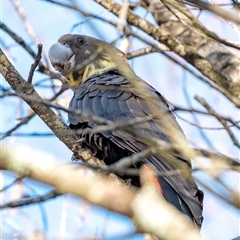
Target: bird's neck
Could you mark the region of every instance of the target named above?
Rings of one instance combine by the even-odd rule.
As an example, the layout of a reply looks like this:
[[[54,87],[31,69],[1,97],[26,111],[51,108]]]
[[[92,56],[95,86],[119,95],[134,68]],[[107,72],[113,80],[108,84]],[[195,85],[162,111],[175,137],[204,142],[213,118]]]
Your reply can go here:
[[[83,74],[82,81],[82,82],[88,79],[93,76],[98,75],[100,75],[107,72],[111,70],[117,69],[116,64],[112,62],[109,62],[105,60],[100,60],[102,61],[98,64],[94,63],[95,64],[89,64],[86,68]]]
[[[100,75],[111,70],[113,70],[117,69],[116,64],[113,62],[103,59],[99,60],[87,65],[81,73],[78,71],[79,72],[74,72],[65,77],[67,78],[68,82],[69,81],[72,88],[74,88],[91,77],[96,75]]]

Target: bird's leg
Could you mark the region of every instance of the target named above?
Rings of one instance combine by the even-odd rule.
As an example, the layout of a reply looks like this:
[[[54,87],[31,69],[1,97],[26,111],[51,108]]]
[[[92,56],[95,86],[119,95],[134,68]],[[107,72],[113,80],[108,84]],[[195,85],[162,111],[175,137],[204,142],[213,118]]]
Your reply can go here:
[[[102,138],[100,134],[95,134],[91,133],[91,128],[86,128],[82,134],[80,135],[80,139],[76,142],[78,143],[84,148],[90,148],[92,151],[94,156],[96,156],[99,152],[103,150]]]

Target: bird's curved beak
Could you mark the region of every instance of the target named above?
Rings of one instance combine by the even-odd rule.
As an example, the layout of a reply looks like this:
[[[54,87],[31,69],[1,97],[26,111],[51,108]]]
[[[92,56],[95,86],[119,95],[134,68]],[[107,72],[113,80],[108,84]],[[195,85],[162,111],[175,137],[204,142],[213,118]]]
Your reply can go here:
[[[70,47],[66,44],[60,43],[58,42],[56,43],[50,47],[49,52],[49,58],[53,67],[63,75],[65,76],[73,67],[75,56]]]

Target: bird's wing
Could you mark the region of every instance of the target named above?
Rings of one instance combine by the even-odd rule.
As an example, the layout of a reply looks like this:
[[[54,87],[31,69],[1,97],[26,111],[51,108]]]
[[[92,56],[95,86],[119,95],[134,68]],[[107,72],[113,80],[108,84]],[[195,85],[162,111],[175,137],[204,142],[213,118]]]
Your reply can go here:
[[[125,78],[119,75],[111,73],[107,73],[102,75],[96,76],[89,79],[80,85],[78,87],[75,91],[74,96],[70,104],[70,108],[80,110],[83,112],[95,115],[111,121],[115,123],[125,123],[138,117],[145,117],[151,114],[151,111],[146,102],[131,91],[129,91],[130,84]],[[188,181],[181,175],[164,178],[178,194],[189,208],[197,222],[201,222],[202,214],[202,209],[197,198],[198,189],[193,179],[190,179],[193,181]],[[147,147],[143,143],[134,136],[124,131],[119,130],[105,131],[102,134],[116,145],[133,153],[139,152],[145,149]],[[141,123],[134,126],[132,128],[145,136],[158,138],[164,140],[169,141],[165,134],[163,129],[153,120]],[[160,156],[155,156],[144,160],[153,164],[159,171],[164,172],[174,169],[167,160]],[[168,106],[164,103],[160,94],[153,88],[146,84],[147,88],[160,100],[156,103],[160,109],[168,110]],[[86,121],[72,114],[69,114],[69,120],[70,124],[75,125]],[[169,118],[167,120],[172,122],[177,129],[182,132],[180,127],[177,122],[172,112],[161,117]],[[92,128],[93,128],[99,125],[91,121],[87,125]],[[178,161],[186,167],[190,166],[184,161]]]

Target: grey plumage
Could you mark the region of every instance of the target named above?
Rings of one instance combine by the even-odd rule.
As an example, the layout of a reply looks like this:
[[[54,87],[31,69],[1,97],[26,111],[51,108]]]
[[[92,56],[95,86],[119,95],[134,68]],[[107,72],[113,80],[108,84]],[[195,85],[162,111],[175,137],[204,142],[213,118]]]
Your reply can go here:
[[[70,83],[74,91],[74,95],[70,103],[69,108],[98,116],[116,123],[125,123],[130,120],[140,117],[149,116],[158,111],[162,113],[162,116],[158,116],[170,123],[177,131],[182,140],[187,143],[183,132],[163,97],[153,88],[136,75],[129,65],[123,53],[108,43],[87,36],[67,34],[63,36],[50,48],[49,55],[52,64]],[[97,157],[104,160],[107,165],[114,163],[120,159],[140,152],[147,148],[146,142],[133,135],[119,129],[93,134],[80,134],[81,142],[82,146],[88,147],[95,153]],[[157,179],[162,189],[163,196],[180,211],[189,216],[200,227],[202,223],[202,207],[203,193],[198,188],[194,180],[191,176],[187,179],[181,175],[161,178]],[[182,158],[177,152],[151,156],[130,167],[133,168],[139,168],[144,164],[151,164],[159,171],[164,173],[176,169],[176,164],[187,169],[191,168],[190,160]],[[170,139],[165,135],[165,130],[158,119],[154,119],[134,125],[132,129],[145,136],[154,137],[161,140],[170,142]],[[70,128],[78,130],[79,129],[94,128],[99,125],[88,119],[83,119],[73,114],[69,114]],[[138,176],[119,175],[124,179],[130,179],[132,184],[138,187],[141,185]],[[147,102],[142,96],[141,90],[152,93]],[[142,88],[138,89],[131,84],[136,83],[141,83]],[[168,160],[174,157],[174,164]]]

